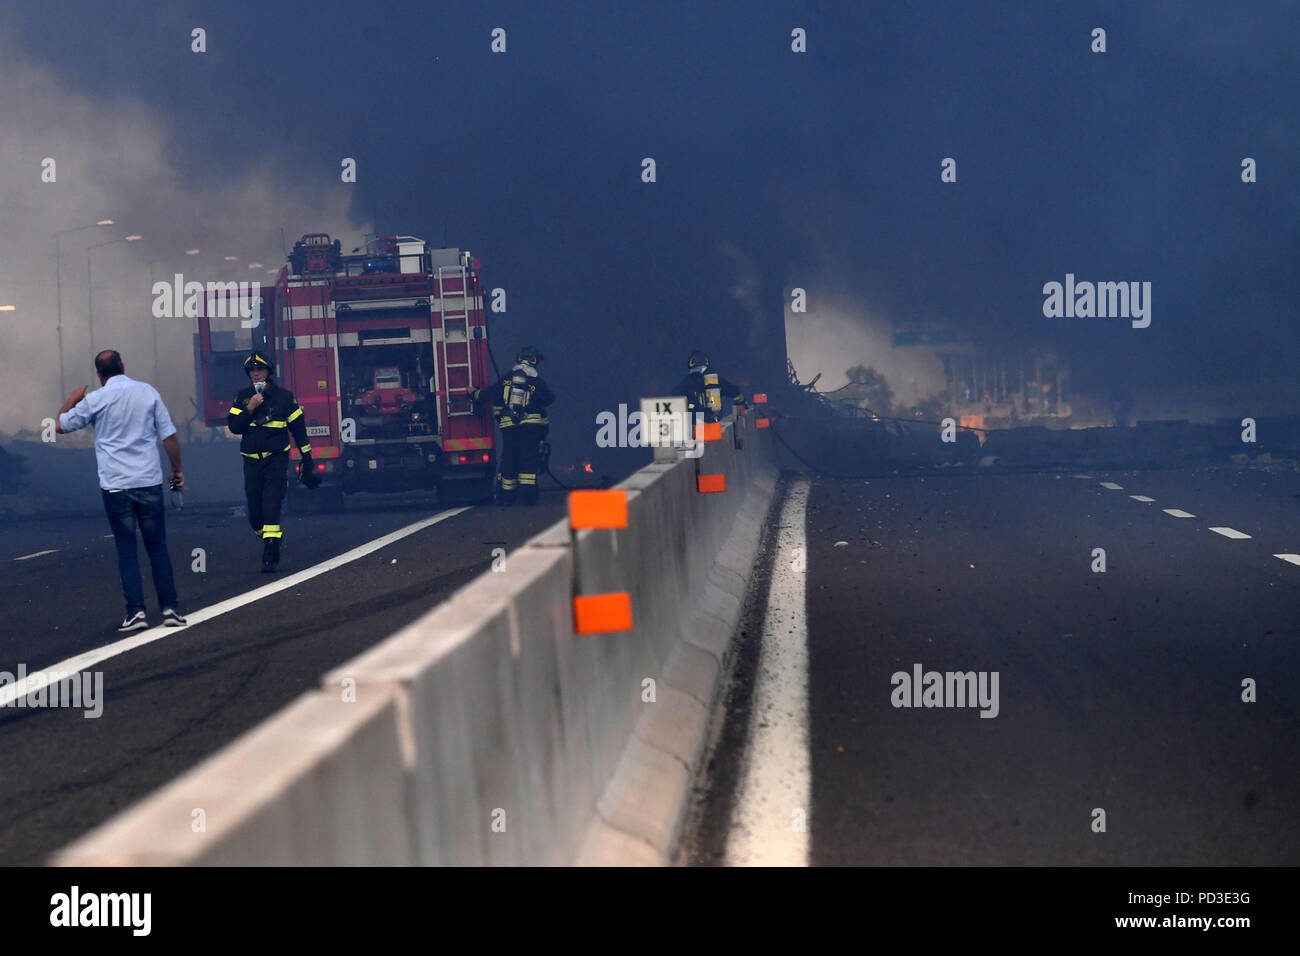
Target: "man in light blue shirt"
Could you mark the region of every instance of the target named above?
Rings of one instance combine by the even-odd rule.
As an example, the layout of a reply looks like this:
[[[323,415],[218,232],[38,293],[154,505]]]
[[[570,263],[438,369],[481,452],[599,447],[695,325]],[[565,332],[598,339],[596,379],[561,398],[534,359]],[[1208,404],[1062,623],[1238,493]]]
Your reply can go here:
[[[173,571],[166,543],[162,489],[163,477],[155,443],[161,438],[171,463],[171,489],[180,491],[185,485],[175,428],[158,392],[149,384],[127,378],[120,354],[108,349],[96,355],[95,366],[102,388],[87,396],[84,386],[72,392],[57,417],[55,432],[66,433],[91,425],[94,431],[94,442],[102,497],[116,543],[119,568],[127,613],[118,631],[123,633],[148,628],[135,535],[138,525],[148,555],[164,625],[175,627],[186,623],[178,612]]]

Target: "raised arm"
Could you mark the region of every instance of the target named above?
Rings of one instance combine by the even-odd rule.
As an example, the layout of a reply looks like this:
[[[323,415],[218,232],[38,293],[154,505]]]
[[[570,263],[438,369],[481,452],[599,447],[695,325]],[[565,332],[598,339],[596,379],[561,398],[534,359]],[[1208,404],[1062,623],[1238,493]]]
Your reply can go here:
[[[69,418],[69,427],[65,429],[62,422],[63,416],[83,401],[87,390],[86,386],[82,386],[71,393],[66,401],[55,417],[55,432],[61,434],[80,429],[87,424],[85,415],[78,414]]]
[[[249,425],[250,417],[249,411],[245,409],[240,399],[237,395],[228,412],[227,428],[230,432],[237,435],[245,434]]]

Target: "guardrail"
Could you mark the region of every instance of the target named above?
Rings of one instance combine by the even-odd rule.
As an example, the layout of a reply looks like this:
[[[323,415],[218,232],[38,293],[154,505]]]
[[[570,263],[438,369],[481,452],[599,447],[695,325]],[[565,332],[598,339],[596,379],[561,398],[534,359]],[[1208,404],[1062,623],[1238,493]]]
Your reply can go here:
[[[359,865],[660,864],[670,861],[707,732],[776,478],[771,435],[741,418],[743,449],[737,448],[731,422],[701,458],[649,464],[616,487],[627,497],[627,528],[571,531],[567,521],[549,528],[506,557],[505,573],[486,572],[413,624],[323,678],[323,684],[189,772],[54,855],[54,865]],[[617,633],[575,634],[573,598],[581,593],[628,593],[634,629]],[[699,474],[726,476],[722,481],[698,483]]]

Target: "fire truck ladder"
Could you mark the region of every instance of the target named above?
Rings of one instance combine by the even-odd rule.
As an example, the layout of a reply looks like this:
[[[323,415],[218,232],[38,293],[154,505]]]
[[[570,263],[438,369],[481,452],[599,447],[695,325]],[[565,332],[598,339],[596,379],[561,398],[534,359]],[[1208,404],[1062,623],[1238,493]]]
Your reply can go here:
[[[458,411],[453,407],[450,385],[453,369],[465,368],[467,387],[466,399],[476,386],[474,378],[469,335],[469,299],[467,295],[467,277],[464,265],[455,268],[439,266],[436,276],[440,309],[442,316],[446,378],[448,385],[448,416],[472,416],[474,412],[473,403],[467,400],[457,403],[462,409]],[[465,343],[465,363],[452,362],[449,345],[454,343]],[[445,282],[459,277],[460,290],[447,289]]]

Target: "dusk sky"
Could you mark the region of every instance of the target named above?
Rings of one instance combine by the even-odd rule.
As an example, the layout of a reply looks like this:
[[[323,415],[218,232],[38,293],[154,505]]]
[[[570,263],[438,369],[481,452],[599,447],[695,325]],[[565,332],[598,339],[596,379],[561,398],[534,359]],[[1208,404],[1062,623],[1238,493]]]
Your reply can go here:
[[[830,319],[889,327],[928,322],[962,329],[980,346],[1056,345],[1071,358],[1077,388],[1113,389],[1133,380],[1182,386],[1234,382],[1293,389],[1300,344],[1297,319],[1299,8],[1295,3],[525,3],[364,5],[230,2],[123,5],[19,0],[0,11],[0,75],[5,91],[0,190],[6,209],[0,265],[4,365],[26,368],[45,415],[56,393],[52,233],[109,216],[144,241],[95,253],[105,332],[129,355],[148,341],[146,262],[195,246],[279,267],[280,237],[327,230],[354,247],[364,232],[411,234],[476,252],[488,287],[505,287],[510,310],[492,326],[498,361],[530,341],[546,353],[557,435],[590,443],[595,413],[672,385],[693,348],[707,349],[725,374],[764,386],[783,378],[786,290],[806,288],[809,308],[798,327],[826,356],[828,381],[859,361],[888,370],[888,355],[862,356],[837,346]],[[1071,273],[1080,280],[1152,283],[1150,328],[1111,318],[1045,318],[1042,287]],[[65,239],[64,318],[69,367],[86,367],[84,233]],[[162,383],[170,404],[181,401],[191,377],[188,330],[167,329]],[[58,159],[58,183],[41,183],[42,158]],[[340,182],[342,158],[357,159],[357,183]],[[940,162],[956,159],[956,183],[940,182]],[[207,53],[191,52],[193,28],[205,29]],[[806,30],[807,53],[791,51],[793,29]],[[492,30],[506,30],[506,53],[492,53]],[[641,181],[643,158],[655,159],[657,182]],[[1257,182],[1242,182],[1243,158],[1256,160]],[[1091,51],[1096,27],[1106,30],[1106,52]],[[36,423],[3,419],[6,432]]]

